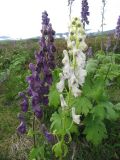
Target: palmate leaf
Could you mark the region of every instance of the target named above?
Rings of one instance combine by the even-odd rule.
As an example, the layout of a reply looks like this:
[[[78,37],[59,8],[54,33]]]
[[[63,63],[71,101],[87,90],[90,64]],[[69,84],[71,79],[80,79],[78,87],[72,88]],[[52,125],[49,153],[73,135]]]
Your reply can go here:
[[[115,106],[110,102],[105,102],[103,103],[106,113],[106,119],[111,120],[116,120],[118,117],[118,115],[115,109]]]
[[[93,118],[100,118],[102,120],[105,118],[106,114],[104,106],[105,105],[99,104],[95,106],[94,107],[91,111],[92,115],[93,113]]]
[[[51,127],[51,128],[53,131],[59,133],[57,134],[62,134],[63,130],[62,129],[62,121],[61,117],[62,119],[61,115],[56,112],[54,113],[53,113],[51,118],[50,121],[52,122]]]
[[[115,106],[115,111],[117,112],[119,119],[120,117],[120,103],[117,103]]]
[[[55,153],[55,156],[58,157],[62,157],[63,154],[64,158],[68,152],[68,148],[66,144],[60,141],[61,142],[56,143],[53,147],[52,149]]]
[[[53,113],[51,118],[50,121],[52,122],[51,127],[51,128],[53,131],[54,132],[61,135],[64,135],[69,132],[72,133],[78,133],[78,129],[76,125],[72,123],[72,118],[66,115],[65,114],[65,118],[64,129],[63,126],[62,121],[63,117],[62,112],[58,113],[56,112],[54,113]]]
[[[60,142],[56,143],[52,148],[52,149],[55,153],[56,158],[57,157],[61,157],[62,155],[62,143]]]
[[[76,113],[78,114],[82,114],[87,115],[91,109],[92,108],[92,104],[89,99],[88,99],[85,97],[77,97],[79,98],[75,98],[74,102],[74,106],[76,109]]]
[[[49,99],[49,105],[55,107],[53,108],[57,108],[59,106],[60,102],[60,97],[55,85],[53,84],[50,88],[49,97],[48,95]]]
[[[86,139],[91,142],[95,145],[96,145],[100,144],[103,139],[107,137],[107,132],[106,128],[104,124],[101,120],[96,118],[97,119],[92,120],[94,119],[90,116],[91,117],[88,117],[85,123],[85,127],[84,134],[86,135]]]
[[[104,81],[102,77],[100,78],[95,79],[92,81],[91,82],[91,77],[87,77],[87,78],[84,85],[82,89],[83,93],[83,95],[89,99],[93,100],[94,102],[94,100],[98,102],[100,101],[104,101],[108,99],[107,96],[107,95],[104,88]]]
[[[97,68],[98,64],[98,61],[94,59],[89,59],[87,62],[86,68],[88,75],[90,73],[94,73]]]

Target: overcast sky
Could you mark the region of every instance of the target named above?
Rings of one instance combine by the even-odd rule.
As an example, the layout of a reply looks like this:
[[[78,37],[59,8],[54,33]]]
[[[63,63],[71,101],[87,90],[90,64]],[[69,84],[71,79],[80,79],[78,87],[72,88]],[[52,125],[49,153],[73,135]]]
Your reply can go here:
[[[54,29],[57,32],[64,32],[68,31],[69,10],[67,4],[68,0],[0,0],[0,36],[4,36],[2,35],[9,36],[15,38],[25,38],[38,36],[40,35],[41,23],[41,14],[45,9],[48,13],[50,19]],[[105,12],[105,30],[114,29],[116,26],[117,21],[118,17],[120,14],[120,0],[107,0],[107,2]],[[90,23],[87,27],[87,29],[91,29],[91,31],[96,31],[101,30],[100,25],[101,27],[101,16],[102,0],[88,0],[89,5],[90,9],[90,15],[89,19]],[[81,6],[81,1],[83,0],[77,0],[73,3],[72,12],[72,16],[79,16],[80,18]]]

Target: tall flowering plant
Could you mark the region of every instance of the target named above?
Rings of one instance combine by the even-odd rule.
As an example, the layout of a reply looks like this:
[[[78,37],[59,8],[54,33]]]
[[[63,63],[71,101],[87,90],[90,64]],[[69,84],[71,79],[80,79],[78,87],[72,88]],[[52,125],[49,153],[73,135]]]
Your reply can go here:
[[[26,78],[27,82],[28,82],[28,86],[27,90],[23,93],[21,93],[18,95],[22,98],[21,107],[21,112],[18,116],[19,120],[20,120],[20,124],[17,129],[19,134],[20,133],[22,134],[26,133],[27,129],[24,115],[28,110],[28,109],[32,110],[34,116],[33,121],[33,131],[35,128],[35,119],[41,120],[44,114],[44,106],[48,106],[49,101],[48,100],[49,87],[51,86],[52,82],[52,71],[55,67],[54,56],[54,54],[56,50],[54,43],[54,38],[55,32],[52,28],[52,26],[48,17],[48,15],[46,11],[45,10],[42,14],[42,29],[41,31],[42,35],[40,41],[40,51],[35,53],[36,63],[36,64],[31,63],[29,64],[29,68],[31,72],[31,75]],[[45,130],[43,133],[44,133],[47,139],[50,139],[50,135],[46,128]],[[35,138],[34,136],[34,140],[35,142]]]
[[[63,72],[59,73],[60,80],[56,85],[57,90],[59,93],[60,103],[60,107],[57,112],[53,113],[51,119],[52,124],[51,125],[51,129],[56,136],[58,140],[58,142],[53,146],[53,150],[55,153],[56,157],[60,157],[61,158],[67,154],[68,150],[65,140],[65,136],[69,136],[68,144],[72,139],[71,134],[73,133],[77,133],[78,131],[78,126],[81,125],[79,112],[78,111],[77,106],[70,100],[76,99],[80,97],[82,93],[81,89],[84,83],[85,79],[85,77],[87,73],[85,69],[86,63],[86,57],[83,51],[87,49],[87,46],[85,42],[86,35],[81,22],[79,18],[74,18],[71,22],[69,30],[70,31],[69,36],[67,42],[68,50],[63,50],[64,57],[62,61],[63,65],[62,71]]]

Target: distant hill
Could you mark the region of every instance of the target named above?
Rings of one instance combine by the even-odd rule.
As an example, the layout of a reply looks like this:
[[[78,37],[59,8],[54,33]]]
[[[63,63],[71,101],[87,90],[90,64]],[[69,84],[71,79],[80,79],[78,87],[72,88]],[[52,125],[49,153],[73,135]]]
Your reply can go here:
[[[63,32],[65,33],[56,33],[55,37],[56,35],[56,38],[66,38],[68,36],[68,32]],[[0,40],[23,40],[20,38],[15,39],[8,36],[0,36]],[[93,32],[91,33],[87,33],[88,36],[92,37],[97,36],[102,34],[102,32]],[[110,30],[108,31],[104,31],[103,34],[105,35],[109,35],[114,34],[115,30]],[[40,36],[35,37],[27,38],[26,37],[26,41],[28,39],[40,39]],[[86,30],[86,32],[87,32],[87,31]]]
[[[0,40],[11,40],[11,37],[7,36],[0,36]]]

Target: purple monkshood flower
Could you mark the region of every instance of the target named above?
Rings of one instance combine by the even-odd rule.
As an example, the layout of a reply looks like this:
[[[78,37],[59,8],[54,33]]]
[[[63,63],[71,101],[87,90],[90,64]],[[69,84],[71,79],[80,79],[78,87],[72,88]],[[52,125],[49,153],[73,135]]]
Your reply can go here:
[[[42,124],[40,128],[45,137],[47,141],[51,143],[55,141],[55,138],[53,134],[49,132],[44,124]]]
[[[21,121],[20,125],[18,126],[17,131],[21,134],[25,134],[26,132],[26,125],[24,121]]]
[[[42,14],[42,29],[41,31],[42,35],[40,41],[40,51],[35,53],[36,64],[31,63],[29,64],[29,68],[31,72],[31,75],[26,77],[26,80],[28,84],[28,88],[26,90],[26,94],[22,93],[19,94],[22,99],[21,105],[21,109],[23,112],[27,112],[28,110],[28,102],[30,101],[30,103],[32,106],[32,110],[37,118],[40,119],[43,117],[43,106],[48,106],[49,100],[48,102],[48,98],[49,88],[52,83],[53,79],[52,78],[52,71],[55,67],[54,56],[54,54],[56,50],[54,43],[54,38],[55,32],[52,27],[52,23],[51,25],[50,20],[48,17],[48,14],[45,10]],[[17,117],[19,118],[21,123],[20,124],[18,128],[18,131],[21,133],[25,133],[26,129],[25,121],[21,120],[22,117]],[[46,136],[50,137],[47,132],[46,131]]]
[[[117,25],[115,31],[115,36],[118,40],[120,37],[120,15],[118,18]]]
[[[89,10],[89,8],[87,0],[82,0],[82,7],[81,16],[81,20],[83,23],[83,24],[85,28],[85,23],[88,24],[89,24],[88,16],[90,15]]]
[[[21,109],[23,112],[27,112],[28,110],[28,106],[29,106],[28,102],[28,98],[26,97],[24,93],[19,93],[19,96],[22,97],[22,102],[20,103],[21,107]]]

